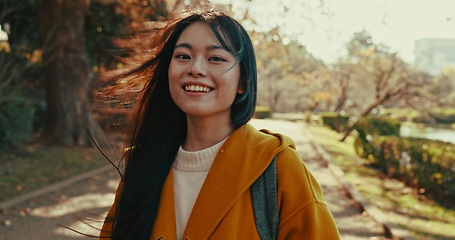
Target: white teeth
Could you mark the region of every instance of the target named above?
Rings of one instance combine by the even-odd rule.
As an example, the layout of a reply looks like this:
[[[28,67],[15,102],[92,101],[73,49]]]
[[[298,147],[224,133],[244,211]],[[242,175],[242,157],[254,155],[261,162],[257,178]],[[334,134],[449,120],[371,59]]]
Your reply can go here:
[[[185,86],[185,90],[187,91],[202,92],[208,92],[211,90],[207,87],[194,85],[188,85],[190,86]]]

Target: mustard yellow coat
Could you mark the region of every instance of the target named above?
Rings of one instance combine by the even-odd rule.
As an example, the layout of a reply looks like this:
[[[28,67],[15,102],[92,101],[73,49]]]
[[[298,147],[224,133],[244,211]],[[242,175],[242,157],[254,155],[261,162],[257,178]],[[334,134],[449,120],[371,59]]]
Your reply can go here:
[[[326,240],[339,239],[339,235],[333,217],[323,199],[323,195],[320,186],[308,170],[295,149],[294,142],[288,137],[263,130],[259,131],[247,123],[235,131],[228,139],[218,153],[209,172],[195,203],[183,235],[183,239],[194,240],[212,239],[235,240],[249,240],[260,239],[256,227],[249,188],[267,167],[275,154],[277,158],[278,204],[280,215],[278,239],[306,239],[311,240],[322,239]],[[172,169],[164,184],[161,196],[160,207],[150,239],[176,240],[173,182]],[[106,221],[101,232],[101,237],[108,237],[113,225]],[[107,215],[114,216],[116,201]],[[122,189],[120,184],[117,194]]]

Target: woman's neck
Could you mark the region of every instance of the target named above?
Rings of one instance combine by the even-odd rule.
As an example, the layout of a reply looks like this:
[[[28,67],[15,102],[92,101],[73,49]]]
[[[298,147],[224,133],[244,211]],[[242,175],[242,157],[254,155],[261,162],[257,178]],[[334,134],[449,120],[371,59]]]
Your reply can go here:
[[[229,122],[225,122],[221,121],[220,122],[212,121],[201,121],[187,120],[187,134],[186,139],[182,147],[185,151],[196,151],[204,149],[214,145],[220,142],[229,136],[235,129],[233,125]]]

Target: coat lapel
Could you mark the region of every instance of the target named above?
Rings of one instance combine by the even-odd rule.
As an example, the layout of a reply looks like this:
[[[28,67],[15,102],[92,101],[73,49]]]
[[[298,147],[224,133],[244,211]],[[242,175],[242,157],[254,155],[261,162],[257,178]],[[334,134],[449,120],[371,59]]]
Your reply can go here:
[[[275,140],[270,142],[270,135],[260,133],[250,125],[248,124],[241,127],[234,132],[222,147],[218,153],[209,172],[200,192],[194,206],[184,233],[183,238],[194,239],[207,239],[222,220],[229,210],[248,189],[252,183],[256,180],[268,165],[272,159],[274,155],[278,153],[281,143]],[[264,145],[268,141],[266,147],[260,147]]]
[[[175,210],[174,197],[173,174],[172,167],[163,186],[160,201],[160,205],[159,209],[153,230],[151,240],[160,239],[177,239],[176,234],[176,227]]]

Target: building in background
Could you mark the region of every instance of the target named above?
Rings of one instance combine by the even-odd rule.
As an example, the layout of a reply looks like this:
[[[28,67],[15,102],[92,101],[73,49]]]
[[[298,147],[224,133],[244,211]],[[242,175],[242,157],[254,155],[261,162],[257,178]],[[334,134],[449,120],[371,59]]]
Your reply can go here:
[[[424,39],[420,39],[415,41],[415,48],[414,52],[415,60],[415,66],[424,71],[432,75],[440,75],[444,68],[450,67],[455,68],[455,39],[446,39],[426,38]]]

